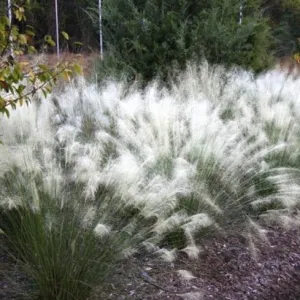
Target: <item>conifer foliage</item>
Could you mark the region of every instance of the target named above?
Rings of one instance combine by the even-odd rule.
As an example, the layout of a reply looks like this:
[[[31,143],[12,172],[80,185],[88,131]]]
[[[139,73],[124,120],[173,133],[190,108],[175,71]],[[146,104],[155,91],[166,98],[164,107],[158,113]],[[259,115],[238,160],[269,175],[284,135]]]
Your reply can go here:
[[[164,80],[171,75],[170,71],[183,69],[188,61],[192,60],[198,62],[205,58],[212,63],[220,63],[230,65],[234,64],[258,71],[268,67],[271,61],[270,49],[271,39],[269,28],[267,24],[267,19],[262,16],[259,5],[254,1],[246,1],[243,8],[243,23],[239,23],[240,0],[213,1],[147,0],[138,1],[134,0],[112,0],[104,4],[103,12],[104,16],[104,38],[106,54],[106,59],[99,69],[106,70],[112,75],[116,76],[122,74],[125,78],[130,80],[139,78],[148,81],[156,77]]]

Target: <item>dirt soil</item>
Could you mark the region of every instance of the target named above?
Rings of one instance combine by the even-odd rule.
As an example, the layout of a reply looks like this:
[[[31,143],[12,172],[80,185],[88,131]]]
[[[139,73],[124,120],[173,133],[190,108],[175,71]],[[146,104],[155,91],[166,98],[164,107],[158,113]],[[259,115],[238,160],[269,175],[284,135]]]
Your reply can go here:
[[[267,235],[268,242],[262,239],[255,241],[257,249],[255,250],[246,238],[238,234],[233,234],[225,236],[219,235],[207,238],[203,242],[203,250],[198,260],[190,260],[185,253],[180,252],[175,262],[168,264],[155,255],[131,258],[121,262],[115,273],[103,287],[97,289],[90,300],[123,300],[127,299],[138,300],[148,300],[152,299],[163,300],[169,299],[174,300],[184,299],[207,300],[295,300],[300,300],[300,229],[295,227],[286,230],[276,226],[268,227]],[[9,257],[2,252],[0,256],[0,298],[5,300],[22,299],[19,295],[31,284],[12,262]],[[183,279],[177,270],[187,270],[195,277],[189,280]],[[3,271],[11,278],[5,277]]]

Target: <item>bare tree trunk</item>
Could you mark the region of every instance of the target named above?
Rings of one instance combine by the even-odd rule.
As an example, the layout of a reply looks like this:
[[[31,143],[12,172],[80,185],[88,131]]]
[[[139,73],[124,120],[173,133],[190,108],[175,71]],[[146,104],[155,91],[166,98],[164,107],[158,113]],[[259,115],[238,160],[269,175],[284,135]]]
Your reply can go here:
[[[11,0],[7,0],[7,12],[9,21],[9,25],[11,28],[12,24],[12,11]],[[14,56],[14,54],[12,42],[13,42],[12,39],[11,34],[9,37],[9,44],[10,54],[13,58]]]
[[[57,1],[59,0],[55,0],[55,19],[56,35],[56,49],[58,59],[60,55],[59,44],[59,30],[58,13],[58,5]]]
[[[243,19],[243,0],[240,0],[240,4],[239,15],[239,23],[241,26]]]
[[[100,52],[100,59],[103,60],[103,41],[102,24],[102,4],[101,0],[99,0],[98,4],[99,20],[99,36]]]

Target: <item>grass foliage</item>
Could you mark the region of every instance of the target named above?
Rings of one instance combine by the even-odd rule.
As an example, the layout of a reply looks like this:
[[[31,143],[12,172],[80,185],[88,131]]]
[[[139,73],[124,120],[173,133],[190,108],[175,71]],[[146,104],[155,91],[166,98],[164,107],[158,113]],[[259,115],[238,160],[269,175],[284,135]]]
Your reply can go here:
[[[243,231],[254,224],[259,217],[287,216],[297,210],[300,198],[299,95],[300,82],[277,71],[267,73],[256,78],[251,74],[238,69],[227,71],[220,67],[210,67],[205,62],[198,68],[190,66],[169,89],[160,88],[155,82],[142,91],[132,87],[129,91],[122,83],[110,82],[101,88],[83,81],[72,84],[63,91],[42,102],[34,100],[30,106],[11,112],[11,119],[2,119],[1,133],[3,144],[0,149],[1,213],[0,225],[13,247],[11,251],[36,283],[40,299],[86,299],[93,287],[105,279],[117,261],[142,249],[152,250],[170,258],[174,253],[173,247],[181,249],[191,257],[197,257],[202,236],[214,230],[226,229]]]

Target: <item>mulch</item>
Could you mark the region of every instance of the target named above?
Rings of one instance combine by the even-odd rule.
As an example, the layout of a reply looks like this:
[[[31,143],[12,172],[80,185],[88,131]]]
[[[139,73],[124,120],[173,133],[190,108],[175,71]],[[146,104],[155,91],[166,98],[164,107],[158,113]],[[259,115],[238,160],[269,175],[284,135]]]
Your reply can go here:
[[[255,246],[241,234],[219,235],[207,238],[202,243],[203,250],[198,260],[191,260],[182,253],[178,255],[177,260],[172,263],[165,263],[155,256],[141,258],[136,257],[123,264],[104,288],[95,293],[95,299],[111,299],[115,300],[132,299],[138,300],[147,299],[163,300],[167,299],[228,300],[300,300],[300,228],[291,228],[287,230],[275,225],[267,228],[266,239],[257,237],[254,242]],[[188,270],[196,277],[188,281],[181,278],[177,270]],[[146,272],[156,285],[151,284],[143,279],[141,272]]]
[[[14,261],[11,256],[6,253],[3,246],[6,242],[4,236],[0,234],[0,299],[7,300],[20,300],[24,298],[24,293],[27,293],[30,282],[25,274],[21,271],[19,266]]]
[[[257,300],[300,300],[300,229],[296,227],[285,229],[274,224],[268,227],[265,235],[268,239],[256,237],[253,244],[241,234],[235,233],[211,236],[206,238],[202,241],[202,251],[198,259],[194,260],[187,257],[185,253],[179,251],[176,260],[171,263],[164,262],[158,255],[150,255],[136,256],[121,262],[114,273],[104,285],[96,289],[90,300],[123,300],[127,299],[138,300],[164,300],[168,299],[175,300],[183,299],[190,300]],[[0,269],[15,279],[14,283],[0,273],[0,299],[10,300],[19,299],[16,290],[16,286],[25,288],[26,279],[22,274],[4,253],[0,253]],[[195,277],[187,281],[181,277],[177,270],[186,270],[190,272]]]

